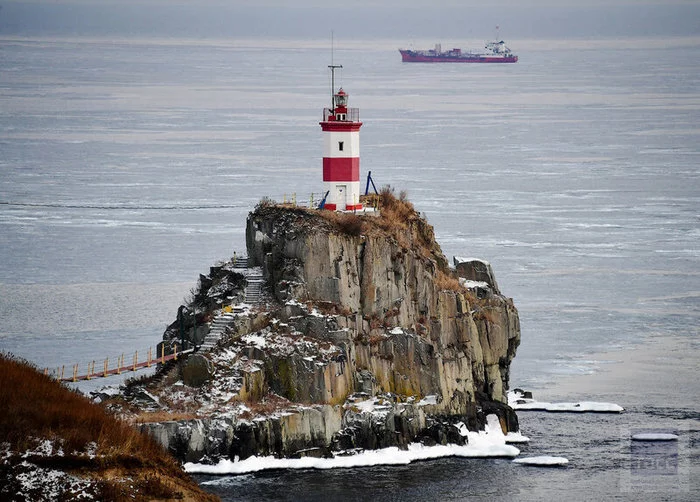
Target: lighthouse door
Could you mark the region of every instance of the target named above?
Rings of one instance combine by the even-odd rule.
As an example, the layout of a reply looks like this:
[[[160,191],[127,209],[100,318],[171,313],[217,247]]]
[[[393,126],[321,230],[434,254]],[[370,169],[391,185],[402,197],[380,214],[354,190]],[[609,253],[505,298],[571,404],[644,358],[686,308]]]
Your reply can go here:
[[[336,209],[339,210],[346,210],[346,201],[347,185],[335,185],[335,189],[334,198],[337,204]]]

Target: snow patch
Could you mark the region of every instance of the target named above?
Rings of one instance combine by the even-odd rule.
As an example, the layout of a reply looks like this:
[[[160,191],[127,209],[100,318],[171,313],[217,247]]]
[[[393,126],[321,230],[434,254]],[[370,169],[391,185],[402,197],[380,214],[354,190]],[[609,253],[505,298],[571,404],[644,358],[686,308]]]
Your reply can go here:
[[[455,256],[453,260],[459,263],[472,262],[480,262],[487,266],[490,266],[490,263],[487,261],[479,258],[463,257],[459,257]]]
[[[469,280],[464,278],[460,278],[459,280],[460,284],[467,288],[468,289],[486,288],[490,288],[489,284],[483,281],[477,281]]]
[[[350,406],[356,408],[361,413],[369,413],[381,416],[385,416],[392,409],[392,405],[379,398],[372,398],[353,402],[346,406],[346,407]]]
[[[435,395],[427,395],[417,403],[418,406],[435,405],[437,404],[437,396]]]
[[[254,346],[259,349],[263,349],[267,347],[267,343],[266,338],[259,334],[254,333],[245,335],[240,339],[245,343]]]

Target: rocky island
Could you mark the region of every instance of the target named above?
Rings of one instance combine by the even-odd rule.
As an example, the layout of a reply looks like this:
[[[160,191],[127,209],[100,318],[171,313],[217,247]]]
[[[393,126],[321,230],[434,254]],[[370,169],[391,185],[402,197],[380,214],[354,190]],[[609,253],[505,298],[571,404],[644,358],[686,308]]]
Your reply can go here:
[[[167,354],[194,346],[198,350],[163,366],[154,376],[131,382],[119,397],[109,399],[106,406],[148,432],[182,461],[205,463],[267,455],[297,458],[412,444],[464,444],[466,437],[459,429],[483,430],[488,415],[496,415],[504,432],[518,431],[517,417],[507,403],[509,367],[520,341],[519,315],[512,300],[502,295],[487,261],[455,258],[451,267],[435,239],[433,228],[404,197],[384,188],[376,211],[358,214],[319,210],[263,201],[248,215],[246,234],[247,254],[213,266],[201,279],[177,319],[165,332],[161,348]]]

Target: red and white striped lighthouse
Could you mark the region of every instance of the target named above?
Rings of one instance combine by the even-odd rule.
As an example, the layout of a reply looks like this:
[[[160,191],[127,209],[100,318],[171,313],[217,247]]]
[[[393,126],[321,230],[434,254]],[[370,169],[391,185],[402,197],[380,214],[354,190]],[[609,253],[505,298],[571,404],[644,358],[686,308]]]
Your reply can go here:
[[[341,87],[333,97],[333,108],[325,108],[323,114],[323,120],[320,124],[322,128],[324,139],[323,162],[323,173],[324,191],[327,195],[324,208],[337,211],[362,209],[362,205],[359,200],[360,193],[359,172],[360,154],[359,131],[362,124],[359,120],[359,108],[347,108],[348,96]]]

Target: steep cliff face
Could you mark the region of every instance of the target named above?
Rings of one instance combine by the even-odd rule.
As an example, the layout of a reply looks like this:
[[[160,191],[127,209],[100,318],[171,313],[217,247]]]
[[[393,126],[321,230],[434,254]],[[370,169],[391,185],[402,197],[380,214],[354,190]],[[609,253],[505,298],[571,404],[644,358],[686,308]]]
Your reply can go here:
[[[301,210],[262,206],[248,216],[247,245],[250,258],[261,266],[279,301],[331,302],[339,312],[351,313],[342,323],[348,334],[346,354],[348,363],[355,372],[366,370],[375,378],[371,393],[388,392],[408,396],[438,395],[435,412],[449,414],[464,414],[472,412],[477,401],[485,399],[505,403],[509,366],[519,342],[520,333],[518,314],[512,302],[491,289],[483,299],[451,278],[446,261],[434,239],[431,227],[413,211],[408,212],[397,232],[384,231],[382,217],[343,215],[327,221],[322,216]],[[484,262],[460,263],[460,268],[466,275]],[[360,219],[362,228],[356,232],[355,219]],[[482,290],[491,285],[482,282]]]
[[[500,294],[489,264],[479,260],[455,260],[456,269],[450,269],[429,225],[407,202],[385,192],[379,215],[340,214],[271,204],[260,204],[248,217],[246,234],[249,265],[260,267],[269,295],[264,305],[237,313],[216,347],[189,360],[148,387],[156,407],[183,410],[197,418],[143,425],[181,458],[191,461],[257,454],[298,455],[324,454],[331,450],[402,445],[413,441],[464,442],[452,424],[462,422],[477,430],[490,412],[499,416],[504,430],[517,431],[517,418],[507,404],[509,366],[521,338],[518,315],[512,301]],[[199,314],[202,319],[213,319],[243,297],[240,274],[232,264],[216,267],[216,278],[204,277],[195,298],[206,298],[209,312]],[[172,326],[163,343],[177,343]],[[228,296],[217,295],[219,284],[240,286],[225,288]]]

